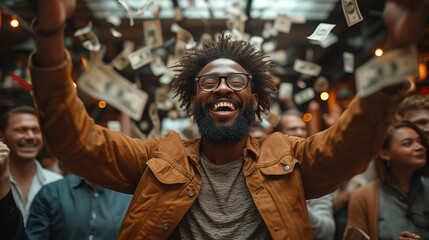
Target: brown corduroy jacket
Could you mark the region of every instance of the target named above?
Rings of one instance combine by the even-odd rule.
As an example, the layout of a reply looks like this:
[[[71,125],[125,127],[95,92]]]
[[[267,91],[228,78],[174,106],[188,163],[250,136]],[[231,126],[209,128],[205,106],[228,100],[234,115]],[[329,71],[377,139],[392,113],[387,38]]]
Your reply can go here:
[[[173,131],[158,139],[143,140],[131,138],[119,132],[113,132],[103,127],[96,125],[86,112],[83,103],[79,100],[70,75],[71,63],[70,57],[67,53],[66,59],[58,66],[43,69],[33,66],[30,55],[29,63],[33,85],[35,103],[45,142],[45,146],[73,172],[104,187],[134,195],[119,232],[118,239],[167,239],[197,197],[201,186],[200,156],[199,151],[200,139],[184,141]],[[250,193],[273,239],[313,239],[306,210],[305,199],[319,197],[335,190],[340,183],[356,174],[365,170],[369,162],[377,153],[397,106],[406,93],[391,95],[379,92],[363,99],[355,98],[339,120],[331,128],[305,139],[291,137],[276,133],[261,139],[248,138],[247,144],[243,151],[244,162],[243,170]]]

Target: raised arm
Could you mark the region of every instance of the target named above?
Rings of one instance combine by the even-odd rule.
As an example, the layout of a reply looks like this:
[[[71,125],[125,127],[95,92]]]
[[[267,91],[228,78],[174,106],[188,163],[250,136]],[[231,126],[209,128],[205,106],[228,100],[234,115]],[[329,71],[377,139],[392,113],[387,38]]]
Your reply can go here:
[[[388,33],[387,41],[385,46],[386,50],[403,47],[417,43],[422,35],[425,25],[428,22],[429,0],[388,0],[386,3],[383,15],[384,20]]]
[[[0,142],[0,199],[2,199],[9,193],[10,189],[10,178],[9,163],[8,165],[9,159],[9,154],[10,150],[9,149],[4,143]]]
[[[141,139],[133,139],[119,132],[111,131],[94,123],[87,113],[84,105],[79,98],[71,76],[72,63],[70,55],[64,48],[64,31],[63,26],[66,20],[71,17],[76,5],[76,0],[38,0],[38,20],[34,26],[36,38],[36,49],[29,59],[29,64],[34,94],[34,100],[45,141],[45,147],[72,172],[104,187],[123,192],[132,193],[135,189],[145,167],[146,161],[151,154],[151,145],[156,141],[150,140],[143,145]]]
[[[9,149],[4,143],[0,142],[0,236],[5,239],[23,240],[27,239],[25,234],[22,215],[20,211],[16,205],[10,188],[10,182],[9,159]]]
[[[37,52],[35,56],[35,64],[40,67],[48,67],[57,65],[64,60],[64,29],[63,27],[67,19],[73,14],[76,4],[76,0],[38,0],[38,19],[34,27],[36,31],[36,36]]]

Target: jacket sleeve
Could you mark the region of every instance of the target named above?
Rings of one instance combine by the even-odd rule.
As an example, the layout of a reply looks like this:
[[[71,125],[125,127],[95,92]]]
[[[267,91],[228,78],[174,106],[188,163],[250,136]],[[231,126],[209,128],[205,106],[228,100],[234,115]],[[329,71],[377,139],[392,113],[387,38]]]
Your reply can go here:
[[[381,145],[388,127],[394,119],[396,109],[399,104],[406,95],[408,91],[404,84],[397,94],[391,95],[381,91],[367,97],[363,98],[356,96],[351,102],[348,107],[336,123],[326,130],[309,137],[303,141],[295,137],[287,137],[291,143],[292,147],[292,155],[301,162],[302,179],[307,199],[312,198],[319,197],[334,191],[342,182],[367,169],[369,163],[376,155]]]
[[[312,229],[314,240],[333,240],[335,232],[335,222],[333,212],[332,193],[317,199],[311,199],[307,205],[307,207],[310,223]]]
[[[348,206],[347,224],[345,228],[344,235],[345,236],[349,227],[356,227],[360,229],[369,235],[370,228],[369,223],[369,209],[368,202],[369,204],[368,198],[371,197],[368,190],[369,185],[365,185],[365,186],[358,189],[352,196]]]
[[[30,215],[27,222],[26,228],[26,232],[29,239],[50,239],[50,228],[51,224],[50,209],[50,203],[48,198],[46,195],[46,188],[42,188],[38,193],[34,199],[30,209]]]
[[[71,56],[66,52],[66,59],[57,66],[46,68],[39,68],[33,65],[32,60],[34,53],[29,56],[29,63],[34,94],[34,100],[44,139],[44,143],[48,150],[66,166],[72,172],[104,187],[126,193],[133,193],[137,185],[143,171],[146,166],[146,162],[151,154],[151,150],[156,141],[151,139],[144,142],[139,139],[131,138],[119,132],[114,132],[95,124],[92,118],[88,116],[82,101],[78,98],[77,90],[73,85],[71,74]]]

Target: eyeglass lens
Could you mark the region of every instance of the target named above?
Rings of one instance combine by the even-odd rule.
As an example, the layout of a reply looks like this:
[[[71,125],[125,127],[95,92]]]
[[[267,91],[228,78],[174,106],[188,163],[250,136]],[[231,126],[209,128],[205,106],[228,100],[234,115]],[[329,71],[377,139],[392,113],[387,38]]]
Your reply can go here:
[[[237,73],[226,76],[226,80],[227,85],[232,89],[237,91],[240,90],[244,89],[247,85],[248,80],[248,76],[244,74],[240,73]],[[200,77],[199,82],[201,88],[205,91],[212,91],[216,89],[220,83],[221,79],[225,77],[225,76],[207,75]]]

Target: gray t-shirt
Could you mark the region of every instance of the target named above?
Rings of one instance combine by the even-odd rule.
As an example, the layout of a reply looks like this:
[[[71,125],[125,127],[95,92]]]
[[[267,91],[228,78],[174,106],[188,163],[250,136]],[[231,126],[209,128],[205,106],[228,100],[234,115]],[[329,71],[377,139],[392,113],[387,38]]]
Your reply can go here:
[[[246,181],[242,169],[244,162],[243,158],[221,165],[216,165],[209,161],[202,154],[201,159],[202,183],[200,193],[195,201],[183,218],[169,239],[272,239],[266,226],[254,203],[251,195],[246,185]]]

